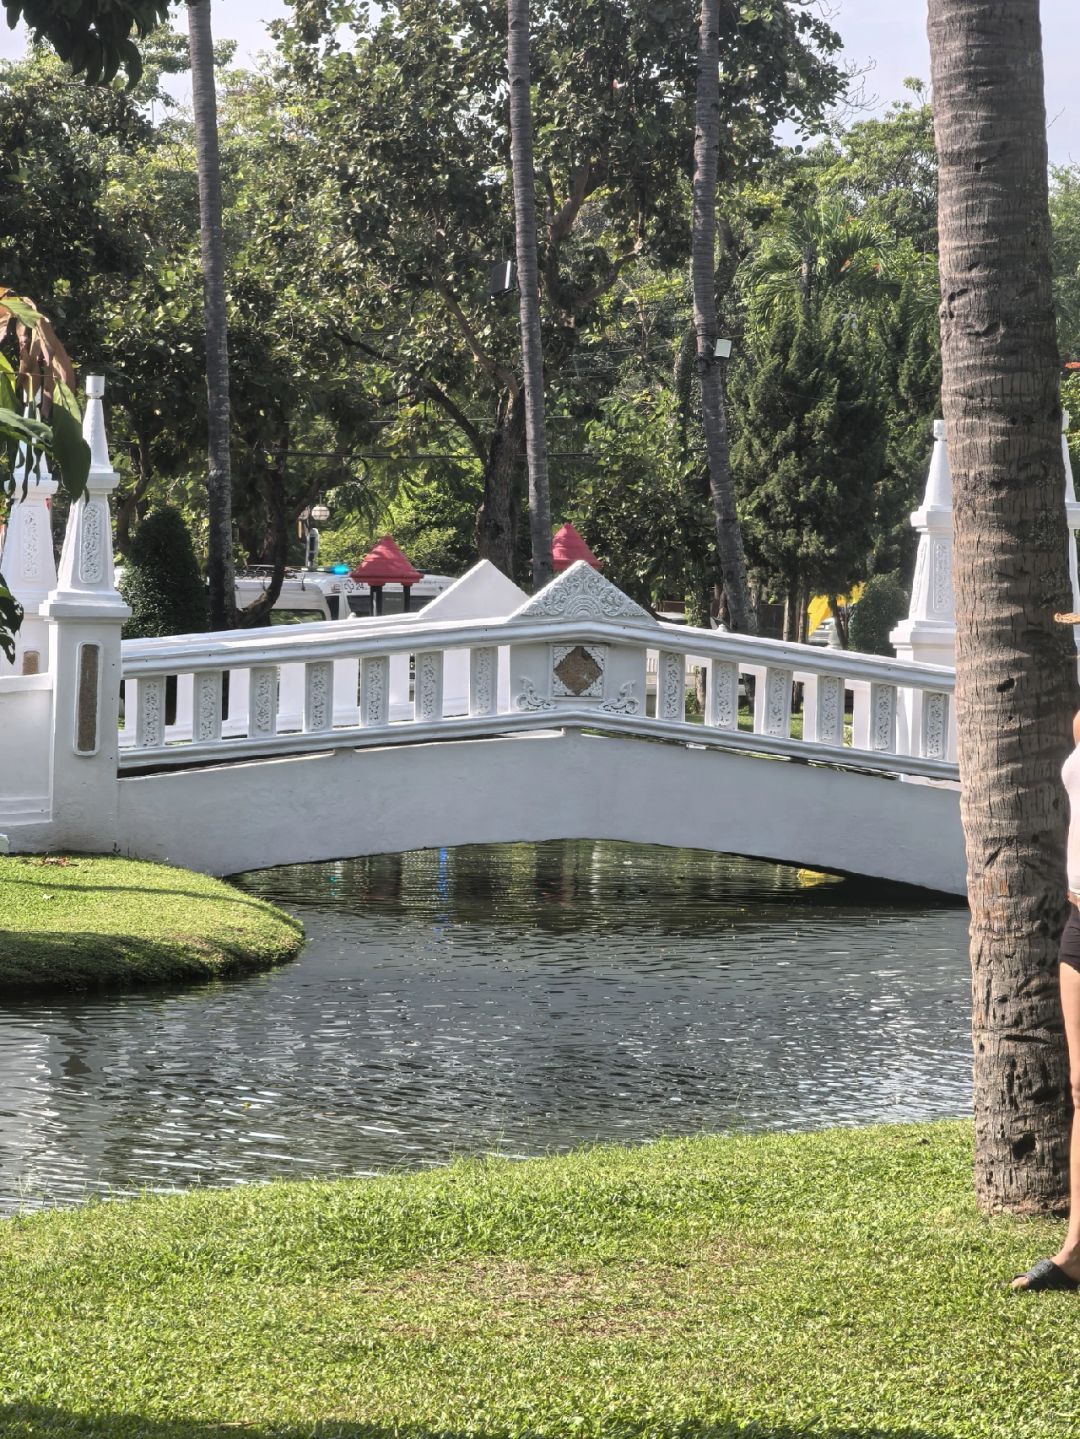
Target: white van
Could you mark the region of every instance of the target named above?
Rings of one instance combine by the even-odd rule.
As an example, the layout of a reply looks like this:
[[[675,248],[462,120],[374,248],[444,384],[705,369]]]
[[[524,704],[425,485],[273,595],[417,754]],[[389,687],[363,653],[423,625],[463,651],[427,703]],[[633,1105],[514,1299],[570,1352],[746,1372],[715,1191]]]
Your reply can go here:
[[[374,613],[370,585],[351,580],[345,567],[316,570],[288,570],[268,622],[277,625],[341,620],[356,617],[369,617]],[[270,586],[271,567],[254,567],[238,573],[236,580],[236,600],[238,607],[245,608]],[[426,574],[411,587],[409,612],[418,611],[454,582],[453,577]],[[404,607],[403,591],[397,584],[383,587],[382,616],[402,614]]]

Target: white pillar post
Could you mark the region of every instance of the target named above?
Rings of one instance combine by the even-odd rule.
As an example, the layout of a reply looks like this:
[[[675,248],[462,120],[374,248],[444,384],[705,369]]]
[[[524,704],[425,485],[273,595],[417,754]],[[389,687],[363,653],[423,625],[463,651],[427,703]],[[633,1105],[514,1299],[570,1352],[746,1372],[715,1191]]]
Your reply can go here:
[[[953,529],[951,481],[944,420],[933,421],[934,444],[922,507],[911,514],[910,523],[920,533],[908,617],[892,631],[889,638],[899,659],[954,668],[956,627],[953,582]],[[914,708],[922,699],[911,690],[903,690],[899,704],[897,745],[900,753],[908,753],[917,747],[922,723]]]
[[[99,852],[112,850],[117,843],[119,690],[121,677],[121,629],[131,612],[115,589],[109,497],[119,481],[109,458],[102,401],[105,381],[97,375],[86,379],[87,404],[82,431],[92,454],[85,495],[71,506],[56,585],[41,608],[51,628],[50,663],[54,687],[52,738],[52,810],[56,845]]]
[[[23,623],[15,637],[15,672],[26,674],[44,672],[48,664],[48,627],[40,612],[40,607],[56,584],[57,574],[54,556],[50,502],[58,487],[49,470],[46,458],[41,455],[36,473],[31,473],[23,486],[24,449],[20,451],[16,472],[16,482],[0,555],[0,570],[9,588],[24,609]]]

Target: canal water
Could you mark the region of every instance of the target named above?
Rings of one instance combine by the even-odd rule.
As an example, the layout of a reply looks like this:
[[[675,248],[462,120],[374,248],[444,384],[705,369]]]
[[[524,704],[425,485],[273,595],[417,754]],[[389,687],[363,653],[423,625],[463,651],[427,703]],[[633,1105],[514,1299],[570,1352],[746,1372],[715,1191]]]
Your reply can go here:
[[[535,1155],[598,1140],[641,1142],[665,1134],[798,1128],[961,1115],[971,1106],[966,909],[928,896],[724,856],[610,843],[561,842],[423,852],[265,871],[238,878],[240,886],[300,914],[310,939],[299,960],[273,973],[200,987],[6,1003],[0,1010],[0,1213],[78,1201],[92,1194],[251,1182],[279,1176],[347,1175],[439,1163],[459,1154]]]

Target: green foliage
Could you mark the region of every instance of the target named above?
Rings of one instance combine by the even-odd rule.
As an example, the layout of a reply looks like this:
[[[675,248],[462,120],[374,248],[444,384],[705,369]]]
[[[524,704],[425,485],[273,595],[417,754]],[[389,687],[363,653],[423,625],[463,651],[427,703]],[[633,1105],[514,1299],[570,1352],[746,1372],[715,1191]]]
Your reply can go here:
[[[109,83],[123,65],[132,85],[138,80],[142,66],[139,50],[131,38],[133,30],[140,38],[167,20],[170,7],[166,0],[86,0],[80,5],[73,5],[67,0],[5,0],[8,26],[13,27],[22,19],[36,39],[47,41],[76,74],[84,74],[90,84]]]
[[[908,613],[909,595],[895,574],[876,574],[867,581],[851,616],[849,634],[849,648],[859,652],[892,657],[895,653],[889,639],[889,634]]]
[[[120,585],[120,592],[133,611],[124,628],[125,638],[153,638],[179,634],[205,632],[208,622],[206,589],[201,576],[190,534],[179,511],[171,507],[163,507],[151,513],[141,524],[135,533]]]
[[[31,990],[62,992],[151,983],[200,982],[269,967],[292,957],[303,941],[300,923],[265,902],[238,894],[231,886],[210,877],[162,865],[98,856],[54,857],[0,857],[0,992]]]
[[[702,576],[712,565],[713,544],[706,489],[694,479],[701,471],[690,462],[679,463],[676,457],[674,397],[671,391],[645,392],[617,397],[600,404],[600,417],[588,424],[586,433],[593,464],[579,482],[572,505],[564,517],[572,521],[603,565],[605,575],[623,591],[647,606],[704,587]]]
[[[884,463],[885,436],[881,402],[868,353],[868,342],[844,313],[828,312],[807,319],[780,311],[757,333],[751,357],[732,380],[732,414],[738,418],[732,461],[748,558],[769,583],[791,599],[805,592],[841,594],[866,574],[874,532],[877,491]]]

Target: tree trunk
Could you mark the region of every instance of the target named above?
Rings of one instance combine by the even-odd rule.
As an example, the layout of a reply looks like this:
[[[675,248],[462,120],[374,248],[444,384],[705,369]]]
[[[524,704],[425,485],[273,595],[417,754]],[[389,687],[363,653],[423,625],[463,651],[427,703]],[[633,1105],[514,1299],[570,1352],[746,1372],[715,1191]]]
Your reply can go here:
[[[271,567],[270,577],[265,589],[248,605],[238,612],[235,622],[238,628],[259,627],[269,622],[270,614],[280,595],[287,567],[290,521],[286,499],[286,478],[285,471],[289,440],[287,429],[274,448],[270,461],[262,465],[261,487],[267,511],[267,544],[262,557]]]
[[[553,576],[551,516],[545,428],[544,383],[539,294],[538,255],[530,84],[529,31],[529,0],[508,0],[508,66],[513,188],[516,223],[516,248],[523,369],[533,588],[541,588]]]
[[[515,529],[513,495],[525,446],[525,407],[520,391],[506,391],[500,398],[484,473],[484,497],[477,514],[477,550],[480,558],[486,558],[510,578],[514,578]]]
[[[957,720],[971,920],[976,1194],[984,1211],[1038,1212],[1059,1206],[1067,1191],[1069,1102],[1057,978],[1056,943],[1065,913],[1067,808],[1060,777],[1078,697],[1071,630],[1053,623],[1053,612],[1070,607],[1056,340],[1052,298],[1041,43],[1037,0],[929,0],[929,26],[940,193],[942,390],[953,484],[957,646]]]
[[[208,410],[208,570],[211,630],[230,628],[236,620],[231,507],[230,418],[229,372],[220,166],[210,0],[188,0],[189,41],[200,212],[200,239],[203,274]]]
[[[719,563],[726,593],[730,627],[737,632],[752,633],[754,617],[747,600],[746,567],[730,469],[729,448],[720,359],[716,355],[717,325],[715,288],[716,196],[720,122],[719,72],[719,0],[702,0],[699,43],[693,189],[692,280],[698,370]]]

